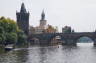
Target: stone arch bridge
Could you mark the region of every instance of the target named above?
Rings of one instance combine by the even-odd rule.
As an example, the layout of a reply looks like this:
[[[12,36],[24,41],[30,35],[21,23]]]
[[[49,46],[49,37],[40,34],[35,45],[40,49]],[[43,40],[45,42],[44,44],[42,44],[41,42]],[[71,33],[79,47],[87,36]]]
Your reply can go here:
[[[94,32],[77,32],[73,33],[49,33],[37,34],[33,34],[29,35],[29,38],[30,42],[35,42],[40,44],[47,45],[51,44],[51,42],[54,38],[58,37],[60,38],[56,40],[62,41],[61,42],[62,44],[67,45],[76,45],[78,39],[82,37],[88,37],[93,40],[95,46],[96,44],[96,33]]]

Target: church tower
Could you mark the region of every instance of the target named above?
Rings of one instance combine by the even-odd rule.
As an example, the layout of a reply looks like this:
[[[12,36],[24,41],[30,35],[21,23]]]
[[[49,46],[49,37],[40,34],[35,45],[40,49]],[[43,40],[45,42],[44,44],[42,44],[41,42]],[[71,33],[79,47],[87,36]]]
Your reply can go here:
[[[16,12],[17,22],[18,25],[21,30],[23,30],[26,35],[28,35],[29,31],[29,12],[27,12],[25,7],[24,3],[21,4],[21,8],[20,12]]]
[[[45,29],[46,27],[46,23],[47,21],[45,19],[45,14],[43,9],[41,16],[40,25],[41,29]]]

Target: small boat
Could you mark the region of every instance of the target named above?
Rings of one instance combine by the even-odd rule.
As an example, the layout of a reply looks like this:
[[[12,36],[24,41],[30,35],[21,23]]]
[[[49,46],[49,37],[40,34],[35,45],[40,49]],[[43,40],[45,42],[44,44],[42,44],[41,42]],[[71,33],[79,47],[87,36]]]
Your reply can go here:
[[[11,45],[6,45],[5,47],[5,51],[9,51],[13,49],[13,44],[9,44]]]

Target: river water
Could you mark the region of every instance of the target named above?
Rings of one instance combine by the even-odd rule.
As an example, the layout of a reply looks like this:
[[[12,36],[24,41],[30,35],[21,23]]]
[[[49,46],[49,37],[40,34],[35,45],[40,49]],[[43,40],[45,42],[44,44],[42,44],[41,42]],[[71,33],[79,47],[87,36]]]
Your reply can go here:
[[[31,46],[28,48],[21,48],[15,49],[12,51],[2,54],[0,54],[0,63],[96,63],[96,47],[92,46],[94,45],[90,43],[82,43],[84,44],[80,43],[82,44],[77,44],[77,46],[64,46],[60,45],[56,46],[44,46],[46,47],[38,46]]]

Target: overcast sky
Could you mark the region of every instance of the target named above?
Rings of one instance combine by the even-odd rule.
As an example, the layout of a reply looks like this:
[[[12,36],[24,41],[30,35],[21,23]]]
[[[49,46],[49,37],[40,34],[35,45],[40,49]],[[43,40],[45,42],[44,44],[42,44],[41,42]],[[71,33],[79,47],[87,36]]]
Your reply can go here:
[[[43,9],[45,10],[47,23],[52,25],[54,26],[58,26],[60,32],[62,28],[63,27],[67,25],[72,27],[75,31],[80,32],[90,32],[95,30],[96,28],[96,0],[0,0],[0,16],[10,17],[12,19],[16,20],[16,10],[19,11],[20,11],[21,3],[24,2],[25,4],[25,6],[28,12],[29,10],[30,14],[30,25],[37,26],[39,25],[39,21],[41,18],[41,13]]]

